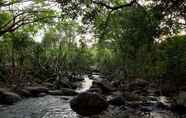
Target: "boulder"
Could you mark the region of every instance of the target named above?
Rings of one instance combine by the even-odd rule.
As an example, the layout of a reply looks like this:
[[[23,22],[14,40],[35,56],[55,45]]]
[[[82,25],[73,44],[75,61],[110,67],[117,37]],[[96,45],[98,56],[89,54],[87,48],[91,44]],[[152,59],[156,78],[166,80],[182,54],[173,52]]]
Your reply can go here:
[[[112,86],[117,88],[121,86],[122,81],[120,80],[113,80],[115,81],[111,81],[111,84]]]
[[[71,82],[66,78],[62,79],[59,79],[54,82],[54,87],[55,89],[68,88],[75,89],[78,87],[74,84],[72,83],[74,82]]]
[[[63,92],[60,90],[50,90],[49,92],[49,96],[50,95],[63,96]]]
[[[43,86],[39,87],[41,86],[36,86],[32,87],[28,87],[24,89],[28,91],[31,93],[32,97],[35,97],[40,96],[41,92],[43,94],[44,93],[48,93],[49,89],[46,87],[41,87]]]
[[[61,96],[60,99],[65,100],[70,100],[71,98],[72,97],[65,96]]]
[[[141,79],[137,79],[135,80],[129,84],[128,89],[133,91],[134,90],[144,89],[145,87],[149,85],[149,82],[147,80]]]
[[[108,105],[107,101],[100,95],[96,93],[84,92],[85,93],[81,93],[70,101],[70,105],[72,109],[72,110],[79,114],[83,116],[89,116],[93,115],[98,114],[107,109]]]
[[[46,93],[42,92],[44,93],[40,93],[39,92],[38,97],[43,97],[47,95],[47,93]]]
[[[28,90],[24,89],[18,89],[14,91],[20,95],[20,96],[25,98],[33,96],[32,95]]]
[[[15,103],[21,100],[21,97],[17,94],[9,91],[5,89],[1,89],[0,92],[0,102],[1,104],[5,104],[10,105]]]
[[[88,74],[88,78],[93,80],[95,78],[91,75],[93,74]]]
[[[50,96],[51,95],[55,95],[66,96],[73,96],[78,94],[75,90],[67,88],[63,88],[59,90],[53,90],[49,91]]]
[[[139,109],[143,103],[141,102],[143,101],[127,101],[126,104],[127,107],[134,109]]]
[[[171,111],[175,112],[181,116],[185,114],[186,114],[186,92],[184,91],[180,91],[178,97],[177,95],[176,99],[174,103],[172,103],[171,107]]]
[[[77,89],[79,86],[78,82],[71,82],[71,89]]]
[[[48,87],[48,88],[52,88],[54,85],[52,83],[48,82],[44,82],[43,84],[42,82],[42,85]]]
[[[68,78],[69,80],[74,82],[77,81],[83,81],[84,79],[84,77],[80,75],[72,75],[68,76]]]
[[[60,89],[65,96],[73,96],[78,94],[75,90],[66,88],[62,88]]]
[[[139,110],[142,112],[147,114],[153,111],[153,107],[151,106],[141,106]]]
[[[110,104],[116,106],[120,106],[125,105],[125,98],[122,96],[117,96],[115,97],[114,97],[107,102]]]
[[[178,114],[179,116],[186,115],[186,111],[185,113],[186,109],[186,107],[182,105],[177,104],[173,104],[172,106],[171,104],[170,110],[173,112]],[[184,117],[179,117],[182,118],[186,118]]]
[[[179,105],[181,105],[185,107],[186,107],[186,92],[185,91],[181,91],[177,97],[176,99],[176,103]]]
[[[121,112],[117,114],[113,117],[116,118],[136,118],[138,117],[134,117],[134,114],[130,114],[129,111],[119,111]]]
[[[103,93],[107,93],[115,91],[115,90],[112,85],[111,85],[109,81],[105,80],[101,81],[93,81],[91,89],[92,88],[100,88],[101,89]]]
[[[101,94],[103,93],[101,89],[99,88],[90,88],[88,91],[88,92]]]
[[[132,92],[125,92],[124,94],[124,98],[125,97],[127,101],[141,101],[145,98],[144,97],[139,95]]]
[[[159,96],[157,100],[153,100],[156,101],[157,101],[157,102],[156,106],[162,109],[169,109],[171,107],[172,103],[171,104],[172,100],[171,102],[167,97],[163,96]]]
[[[186,91],[186,83],[185,85],[180,87],[180,91]]]

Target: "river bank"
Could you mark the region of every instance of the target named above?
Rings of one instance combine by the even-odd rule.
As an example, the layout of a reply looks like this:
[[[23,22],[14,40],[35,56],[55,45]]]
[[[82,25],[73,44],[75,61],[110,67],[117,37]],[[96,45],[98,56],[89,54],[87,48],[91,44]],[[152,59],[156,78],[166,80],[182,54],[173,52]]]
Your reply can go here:
[[[72,118],[76,118],[83,117],[76,114],[70,107],[69,102],[80,92],[85,92],[97,93],[105,98],[109,105],[107,109],[100,114],[91,116],[90,118],[145,118],[149,117],[156,118],[178,118],[176,117],[184,118],[185,116],[185,92],[185,82],[174,82],[171,80],[162,81],[158,80],[145,80],[141,79],[125,80],[114,80],[105,78],[105,76],[99,73],[93,73],[88,75],[84,76],[83,75],[84,79],[78,79],[78,81],[69,83],[77,86],[73,88],[65,88],[61,83],[61,88],[55,89],[54,88],[55,85],[51,83],[35,83],[32,89],[30,87],[30,93],[36,92],[35,96],[30,96],[26,97],[22,96],[17,92],[23,99],[19,101],[13,105],[8,106],[4,105],[0,107],[1,110],[0,115],[3,118],[51,118],[66,118],[64,117]],[[9,88],[10,91],[16,93],[16,89]],[[28,86],[23,88],[28,92]],[[36,110],[30,110],[34,108]],[[70,94],[68,93],[73,92]]]

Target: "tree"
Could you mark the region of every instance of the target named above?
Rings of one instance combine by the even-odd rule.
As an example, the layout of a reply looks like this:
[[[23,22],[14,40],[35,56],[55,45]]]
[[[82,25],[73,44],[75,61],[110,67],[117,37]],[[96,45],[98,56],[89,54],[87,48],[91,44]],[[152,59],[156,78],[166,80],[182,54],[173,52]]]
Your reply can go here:
[[[166,61],[165,60],[166,66],[166,70],[165,74],[167,78],[178,79],[185,79],[186,75],[185,76],[186,70],[186,47],[185,49],[186,43],[186,37],[184,36],[177,36],[170,38],[166,41],[161,44],[162,45],[162,49],[164,52],[164,57]]]
[[[101,22],[99,21],[103,18],[98,16],[97,33],[104,31],[104,34],[101,38],[100,36],[99,43],[103,46],[101,47],[105,47],[109,49],[114,49],[114,52],[116,56],[118,61],[114,62],[119,62],[118,67],[122,71],[124,71],[125,75],[129,77],[132,76],[142,77],[146,77],[152,75],[158,76],[153,73],[154,72],[158,71],[156,70],[152,71],[150,68],[157,66],[155,61],[157,57],[155,55],[156,51],[155,38],[159,29],[160,20],[155,17],[155,13],[152,11],[141,6],[136,4],[136,6],[125,8],[121,9],[123,10],[116,11],[110,14],[109,19],[110,19],[108,23],[106,28],[104,27],[99,27]],[[152,68],[155,69],[157,68]]]
[[[35,1],[31,1],[17,0],[9,2],[2,0],[1,0],[0,5],[0,10],[1,8],[0,15],[1,18],[0,23],[0,36],[3,36],[4,34],[9,32],[9,33],[13,32],[19,28],[24,26],[26,25],[34,26],[32,25],[36,23],[38,25],[41,23],[49,23],[47,24],[54,22],[54,19],[57,18],[62,18],[56,13],[58,12],[51,9],[46,8],[47,3],[43,2],[42,7],[41,6],[41,2],[36,0]],[[29,6],[26,6],[26,4],[30,4]],[[34,4],[31,4],[32,2]]]
[[[105,27],[108,25],[109,17],[112,12],[114,12],[119,11],[128,7],[132,7],[136,5],[149,9],[151,9],[155,13],[156,11],[156,16],[161,22],[161,26],[158,32],[157,33],[157,38],[161,37],[163,35],[171,35],[180,32],[180,30],[184,29],[186,24],[184,22],[180,22],[180,19],[185,20],[186,16],[185,12],[186,4],[184,0],[177,1],[171,0],[131,0],[127,2],[126,0],[109,0],[111,1],[103,0],[57,0],[57,2],[61,4],[63,13],[64,12],[68,14],[67,15],[75,19],[79,16],[83,17],[82,21],[88,24],[93,23],[96,19],[96,17],[103,16],[105,16],[102,18],[106,19],[101,23]],[[69,11],[68,13],[65,11]]]

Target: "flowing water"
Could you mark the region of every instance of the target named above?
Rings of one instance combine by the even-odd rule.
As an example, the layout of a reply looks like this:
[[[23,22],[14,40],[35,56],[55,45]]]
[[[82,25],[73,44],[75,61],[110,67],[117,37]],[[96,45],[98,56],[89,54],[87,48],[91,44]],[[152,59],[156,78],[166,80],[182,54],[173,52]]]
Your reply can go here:
[[[76,90],[78,92],[83,92],[89,89],[92,85],[93,80],[92,79],[88,79],[90,78],[86,75],[84,75],[84,80],[81,84],[81,87]]]
[[[76,113],[72,111],[70,107],[69,102],[72,98],[73,97],[59,96],[51,96],[47,95],[49,96],[33,98],[25,99],[19,102],[14,105],[8,106],[0,106],[0,118],[77,118],[79,117]],[[85,74],[84,79],[85,80],[81,83],[82,85],[81,87],[77,89],[78,92],[82,92],[85,91],[90,88],[92,84],[92,80],[89,79]]]
[[[64,100],[63,97],[53,96],[47,96],[43,97],[37,98],[32,98],[24,100],[14,105],[6,107],[2,107],[0,113],[0,118],[77,118],[77,114],[73,112],[70,108],[69,104],[69,100]],[[70,97],[69,99],[71,99]]]
[[[33,98],[25,99],[13,105],[9,106],[1,106],[0,104],[0,118],[83,118],[74,112],[73,112],[70,107],[69,102],[72,98],[73,97],[61,96],[51,96],[47,95],[49,96]],[[119,108],[120,107],[115,107],[109,106],[108,111],[107,109],[104,113],[92,118],[176,118],[174,114],[171,112],[161,110],[157,109],[153,110],[149,115],[140,116],[142,115],[135,115],[133,111],[130,113],[130,111],[124,111]],[[86,74],[84,77],[84,81],[81,82],[81,87],[77,89],[77,92],[82,92],[87,90],[91,87],[93,80],[89,79],[89,78]],[[166,98],[162,97],[159,101],[164,102],[166,102]],[[94,78],[99,78],[99,75],[95,75]],[[125,114],[129,114],[130,117],[123,117],[127,115]],[[150,106],[151,108],[155,108],[154,106]],[[124,113],[124,116],[121,114]]]

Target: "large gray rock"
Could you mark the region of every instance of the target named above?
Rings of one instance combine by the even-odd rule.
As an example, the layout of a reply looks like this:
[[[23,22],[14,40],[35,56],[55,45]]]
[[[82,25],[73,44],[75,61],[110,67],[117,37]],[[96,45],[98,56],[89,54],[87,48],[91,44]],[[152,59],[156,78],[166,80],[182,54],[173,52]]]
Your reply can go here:
[[[8,105],[13,104],[21,100],[21,97],[17,94],[9,91],[5,89],[0,89],[0,103],[3,104],[7,104]]]
[[[107,101],[100,95],[96,93],[84,92],[85,93],[81,93],[70,101],[70,105],[72,109],[72,110],[79,114],[83,116],[89,116],[93,115],[98,114],[107,109],[108,105]]]

